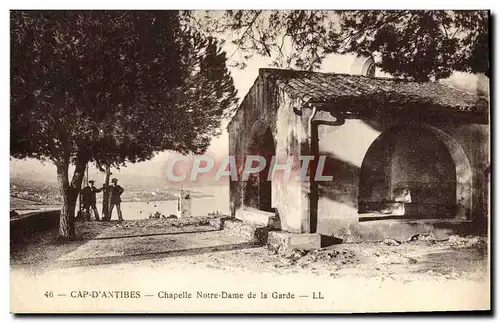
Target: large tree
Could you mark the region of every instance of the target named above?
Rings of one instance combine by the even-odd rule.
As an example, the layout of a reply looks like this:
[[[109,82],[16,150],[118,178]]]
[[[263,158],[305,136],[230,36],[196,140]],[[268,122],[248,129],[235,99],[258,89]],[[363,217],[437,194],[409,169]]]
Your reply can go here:
[[[213,38],[201,36],[184,22],[183,13],[170,11],[11,11],[11,155],[18,158],[28,157],[51,161],[57,166],[57,175],[63,202],[58,235],[65,238],[74,238],[73,222],[76,202],[87,163],[92,162],[100,167],[147,160],[160,150],[201,153],[208,147],[211,137],[219,133],[221,119],[235,106],[236,94],[232,79],[226,67],[226,56]],[[75,169],[70,181],[69,164],[74,164]]]
[[[193,15],[197,26],[210,34],[216,34],[233,43],[240,54],[232,57],[236,66],[245,67],[245,61],[254,55],[273,57],[275,65],[281,67],[293,67],[310,70],[319,68],[324,58],[330,53],[340,53],[370,54],[374,56],[376,63],[382,70],[393,75],[422,81],[449,77],[454,70],[489,75],[489,11],[434,11],[412,10],[377,11],[305,11],[301,10],[287,11],[244,11],[240,10],[221,13],[208,12],[204,15]]]

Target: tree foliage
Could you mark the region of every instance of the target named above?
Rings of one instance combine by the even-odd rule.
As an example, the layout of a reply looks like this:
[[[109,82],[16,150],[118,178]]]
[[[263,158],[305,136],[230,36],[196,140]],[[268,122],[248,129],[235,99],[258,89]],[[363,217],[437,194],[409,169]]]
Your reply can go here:
[[[448,77],[455,70],[489,75],[489,53],[488,49],[489,11],[434,11],[412,10],[378,11],[244,11],[226,11],[221,17],[215,17],[211,12],[196,20],[197,26],[209,33],[222,35],[233,43],[242,54],[235,64],[245,68],[245,61],[255,55],[273,57],[275,65],[281,67],[293,67],[310,70],[319,68],[324,58],[331,53],[371,54],[375,57],[376,63],[382,70],[396,76],[418,80],[438,79]],[[288,53],[283,50],[289,42]]]
[[[169,150],[200,153],[207,148],[213,135],[218,134],[222,117],[231,111],[236,102],[236,91],[226,65],[226,56],[214,38],[204,36],[193,30],[184,22],[182,13],[171,11],[11,11],[11,155],[20,158],[30,157],[52,161],[57,165],[62,195],[66,196],[65,203],[66,221],[74,212],[74,201],[83,176],[83,167],[89,162],[95,162],[98,166],[117,165],[149,159],[158,151]],[[68,166],[72,162],[76,167],[72,182],[68,183]]]
[[[56,12],[12,12],[12,26],[11,79],[12,83],[11,100],[12,123],[11,152],[16,157],[32,157],[56,160],[67,154],[73,159],[77,154],[88,154],[89,160],[99,163],[104,161],[118,164],[128,161],[134,162],[150,158],[154,152],[167,149],[199,152],[207,148],[209,136],[217,133],[221,117],[230,110],[235,102],[235,90],[230,76],[225,66],[225,56],[214,39],[205,38],[181,24],[176,12],[127,12],[113,11],[79,12],[60,11]]]

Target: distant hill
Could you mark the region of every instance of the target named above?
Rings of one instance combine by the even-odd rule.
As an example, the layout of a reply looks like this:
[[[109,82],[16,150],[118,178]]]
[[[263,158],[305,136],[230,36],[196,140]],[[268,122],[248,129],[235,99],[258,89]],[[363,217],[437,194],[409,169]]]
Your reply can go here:
[[[168,187],[180,189],[181,183],[168,181],[166,175],[167,162],[163,160],[158,161],[132,165],[119,170],[113,169],[111,177],[115,177],[119,179],[119,184],[124,187],[130,190],[151,190]],[[11,158],[10,167],[11,182],[25,185],[26,186],[54,186],[56,189],[58,186],[55,166],[50,163],[41,163],[40,161],[31,159],[22,160]],[[181,185],[186,189],[200,187],[229,186],[228,176],[224,176],[220,181],[216,181],[214,176],[220,161],[216,160],[216,166],[212,172],[208,174],[203,174],[198,181],[190,181],[187,173],[187,180]],[[104,181],[106,175],[93,167],[89,167],[89,179],[95,180],[96,186],[100,187]],[[73,170],[70,170],[71,175]]]
[[[19,160],[11,159],[10,176],[11,183],[25,187],[53,187],[57,189],[58,185],[55,166],[48,163],[43,164],[35,160]],[[153,189],[164,185],[165,183],[160,176],[136,174],[134,174],[113,170],[113,177],[118,177],[120,185],[132,190],[145,189]],[[97,186],[101,186],[105,179],[105,175],[94,168],[89,168],[89,179],[95,180]]]

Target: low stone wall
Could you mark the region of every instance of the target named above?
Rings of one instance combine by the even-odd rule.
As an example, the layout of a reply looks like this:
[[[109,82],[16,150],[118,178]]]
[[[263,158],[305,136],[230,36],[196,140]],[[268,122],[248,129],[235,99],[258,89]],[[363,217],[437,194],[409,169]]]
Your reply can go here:
[[[432,234],[438,240],[443,240],[448,238],[453,235],[457,235],[464,236],[469,235],[486,234],[478,227],[476,223],[465,220],[441,219],[400,220],[395,219],[393,220],[384,220],[359,222],[357,229],[350,237],[341,237],[348,241],[354,242],[365,241],[376,241],[383,240],[387,238],[405,241],[409,239],[414,235],[419,234]]]
[[[18,218],[10,220],[10,238],[11,244],[19,244],[24,242],[28,239],[32,237],[37,233],[43,232],[55,229],[59,226],[60,210],[52,210],[50,211],[38,211],[24,215]]]
[[[438,219],[420,218],[411,219],[400,216],[373,216],[356,219],[350,218],[320,219],[321,226],[319,226],[318,233],[324,236],[329,236],[341,239],[345,242],[383,241],[385,239],[394,239],[404,241],[416,234],[433,234],[438,240],[445,239],[452,235],[466,236],[469,235],[486,235],[488,231],[488,218],[477,218],[473,221],[469,220],[442,218]]]
[[[269,233],[275,229],[268,227],[258,226],[251,224],[246,223],[236,219],[225,219],[223,223],[223,228],[233,233],[243,237],[258,244],[263,245],[267,243]]]
[[[270,249],[277,251],[281,249],[290,249],[309,250],[318,249],[322,247],[321,242],[322,238],[320,234],[298,234],[280,231],[276,231],[274,232],[270,232],[268,237],[267,244]]]
[[[268,227],[274,228],[279,230],[281,226],[279,219],[274,212],[270,212],[264,211],[254,208],[245,206],[245,207],[238,208],[235,212],[235,218],[245,223],[257,226]]]

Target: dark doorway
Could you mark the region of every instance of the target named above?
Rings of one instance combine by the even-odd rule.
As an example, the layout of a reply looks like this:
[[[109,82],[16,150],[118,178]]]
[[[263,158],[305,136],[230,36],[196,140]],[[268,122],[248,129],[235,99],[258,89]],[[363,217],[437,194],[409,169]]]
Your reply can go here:
[[[416,126],[404,126],[384,133],[378,137],[369,149],[364,159],[360,174],[360,178],[358,206],[359,213],[370,213],[419,218],[427,218],[454,217],[456,213],[456,198],[457,186],[455,164],[446,145],[432,132],[425,128]]]
[[[272,158],[275,154],[275,144],[273,135],[269,127],[268,127],[255,132],[247,152],[248,156],[260,156],[264,158],[266,163],[264,169],[257,174],[250,174],[245,186],[244,199],[244,205],[249,206],[264,211],[273,212],[272,199],[272,181],[267,179],[271,167],[270,166]]]
[[[273,137],[271,131],[268,127],[264,134],[262,139],[263,139],[261,147],[261,156],[265,158],[266,162],[266,167],[259,175],[259,200],[260,202],[259,209],[265,211],[272,211],[272,181],[268,179],[268,175],[271,170],[271,162],[272,158],[275,154],[275,145]]]

